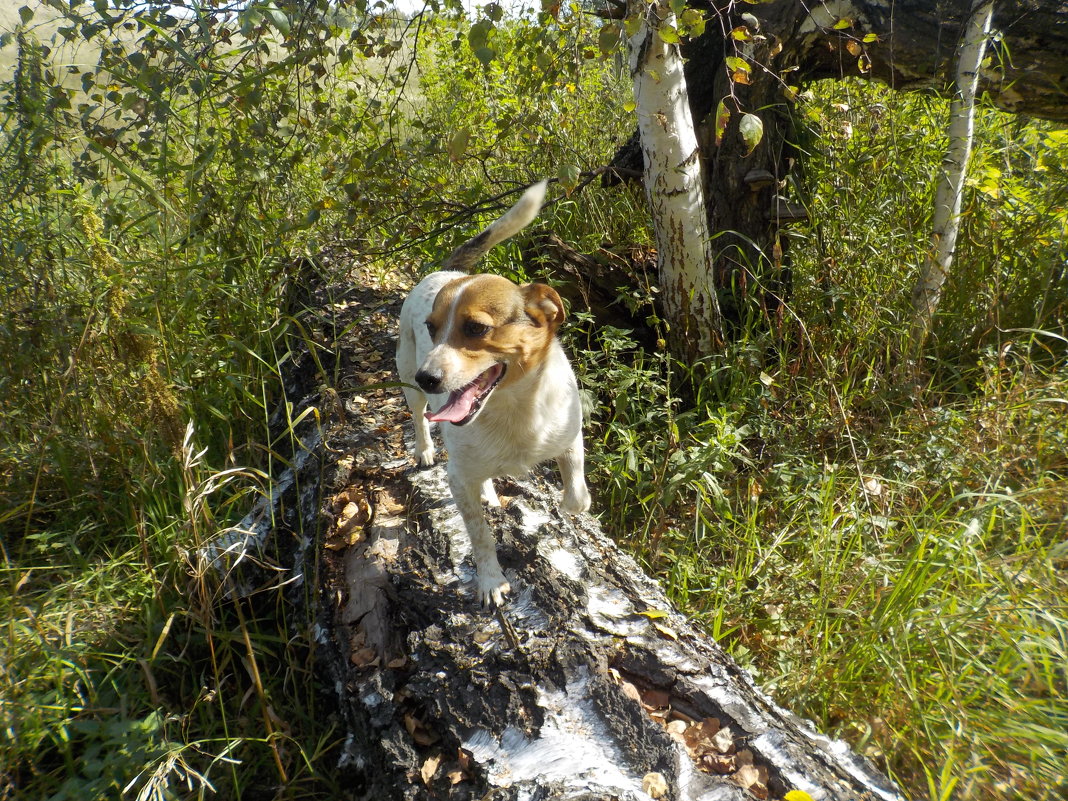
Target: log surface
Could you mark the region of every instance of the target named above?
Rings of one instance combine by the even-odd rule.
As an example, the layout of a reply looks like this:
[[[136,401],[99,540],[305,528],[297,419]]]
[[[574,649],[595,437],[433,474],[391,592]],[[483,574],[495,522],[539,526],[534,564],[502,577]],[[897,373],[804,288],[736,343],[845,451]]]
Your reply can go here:
[[[323,433],[303,440],[315,454],[301,459],[285,490],[269,496],[276,533],[234,546],[231,532],[226,556],[250,566],[271,563],[289,571],[296,598],[315,575],[319,618],[313,634],[325,692],[332,698],[344,742],[338,765],[354,799],[776,799],[797,788],[817,799],[900,799],[899,791],[867,761],[774,703],[716,643],[674,610],[658,585],[603,533],[594,517],[561,514],[555,477],[546,468],[523,480],[497,481],[504,508],[489,511],[499,544],[499,558],[514,590],[500,613],[487,612],[476,601],[467,537],[449,493],[442,465],[416,470],[403,445],[409,416],[397,387],[366,388],[392,379],[392,344],[403,287],[379,285],[363,274],[351,284],[309,291],[294,371],[306,373],[286,385],[303,395],[292,409],[318,409],[303,424]],[[299,543],[308,538],[289,529],[317,518],[318,564]],[[248,559],[236,553],[245,547],[259,549]]]

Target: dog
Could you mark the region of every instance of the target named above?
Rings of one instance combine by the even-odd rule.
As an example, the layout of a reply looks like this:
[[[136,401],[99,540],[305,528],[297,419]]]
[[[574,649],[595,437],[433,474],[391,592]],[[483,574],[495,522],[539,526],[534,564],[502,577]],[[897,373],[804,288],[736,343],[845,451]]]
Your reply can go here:
[[[565,317],[564,305],[555,289],[540,283],[519,285],[498,275],[466,273],[488,250],[519,232],[537,216],[544,200],[547,181],[530,186],[512,208],[482,232],[458,247],[444,262],[443,269],[424,278],[405,299],[400,315],[396,360],[398,372],[415,425],[415,458],[420,466],[432,466],[436,455],[428,423],[438,422],[448,455],[447,472],[450,489],[470,538],[477,575],[477,593],[484,606],[499,606],[510,589],[497,558],[496,542],[481,507],[481,499],[493,506],[500,505],[491,480],[496,477],[525,475],[537,464],[555,458],[563,480],[562,509],[575,514],[588,510],[591,500],[585,481],[580,397],[573,370],[555,335]]]

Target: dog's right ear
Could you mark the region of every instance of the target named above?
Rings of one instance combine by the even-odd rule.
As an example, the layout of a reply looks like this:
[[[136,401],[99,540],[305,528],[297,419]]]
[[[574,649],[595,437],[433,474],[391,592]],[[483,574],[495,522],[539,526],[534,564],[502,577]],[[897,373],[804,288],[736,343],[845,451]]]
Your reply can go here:
[[[558,328],[565,318],[565,311],[563,303],[557,291],[546,284],[534,283],[523,286],[526,313],[536,327],[547,327],[554,332]]]

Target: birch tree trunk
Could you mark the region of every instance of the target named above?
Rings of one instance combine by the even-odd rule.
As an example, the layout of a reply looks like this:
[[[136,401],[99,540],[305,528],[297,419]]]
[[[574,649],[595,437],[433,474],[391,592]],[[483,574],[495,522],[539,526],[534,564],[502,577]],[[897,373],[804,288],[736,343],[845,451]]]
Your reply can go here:
[[[681,357],[693,359],[711,353],[721,338],[720,311],[711,270],[712,257],[704,196],[699,145],[690,108],[682,58],[678,44],[668,42],[675,30],[675,17],[666,3],[654,2],[641,9],[642,22],[636,33],[627,40],[644,164],[644,182],[655,229],[662,300],[671,327],[672,350]]]
[[[942,295],[943,287],[953,263],[959,230],[964,181],[970,157],[974,130],[974,107],[980,69],[989,36],[994,5],[993,0],[974,0],[969,21],[958,52],[956,76],[956,90],[950,106],[949,146],[943,162],[943,170],[936,192],[931,248],[912,292],[912,320],[909,345],[910,362],[915,363],[931,330],[934,316]]]

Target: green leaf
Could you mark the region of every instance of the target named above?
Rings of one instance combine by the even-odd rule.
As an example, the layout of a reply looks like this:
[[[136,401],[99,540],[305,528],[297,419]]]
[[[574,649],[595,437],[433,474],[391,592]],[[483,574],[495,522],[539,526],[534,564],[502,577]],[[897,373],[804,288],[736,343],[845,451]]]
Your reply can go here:
[[[625,112],[629,113],[633,112],[636,108],[636,104],[634,100],[629,100],[623,103],[623,108]]]
[[[289,17],[273,3],[263,6],[263,12],[278,31],[284,36],[288,36],[291,30]]]
[[[20,19],[23,24],[28,24],[33,19],[34,13],[33,9],[27,6],[23,6],[19,8],[18,12]]]
[[[702,35],[705,29],[706,21],[704,13],[696,9],[688,8],[681,13],[680,22],[680,27],[684,30],[686,36],[695,37]]]
[[[853,27],[853,20],[848,18],[842,18],[836,21],[832,27],[832,29],[837,30],[844,30]]]
[[[681,15],[683,11],[686,7],[686,0],[670,0],[670,7],[672,12],[677,16]]]
[[[863,43],[872,43],[878,41],[879,38],[877,34],[873,33],[869,33],[864,35],[862,39]]]
[[[495,50],[487,46],[482,46],[474,49],[474,55],[484,67],[488,67],[491,62],[493,61],[497,54]]]
[[[457,161],[463,156],[467,149],[471,136],[471,132],[470,128],[465,126],[456,131],[450,138],[447,144],[447,150],[449,157],[452,161]]]
[[[602,53],[608,54],[614,50],[618,44],[620,37],[621,29],[618,24],[613,22],[603,26],[599,32],[598,37],[598,46]]]
[[[644,19],[639,15],[633,15],[624,19],[624,29],[628,37],[633,37],[638,33],[642,26]]]
[[[730,111],[726,105],[725,99],[721,99],[717,107],[714,127],[715,135],[715,145],[720,145],[731,116]]]
[[[739,41],[749,41],[753,38],[747,26],[741,25],[732,29],[729,34],[730,38]]]
[[[570,164],[561,164],[558,169],[557,176],[560,184],[567,194],[574,190],[578,185],[581,175],[581,171],[578,166]]]
[[[755,115],[750,113],[744,113],[739,122],[739,132],[746,146],[746,155],[750,155],[763,138],[763,124],[761,119]]]
[[[743,58],[736,56],[728,56],[725,60],[726,66],[733,72],[740,71],[748,75],[750,74],[751,68],[748,62]]]
[[[657,30],[658,35],[662,41],[668,44],[678,44],[681,40],[681,39],[675,27],[670,25],[664,25]]]

